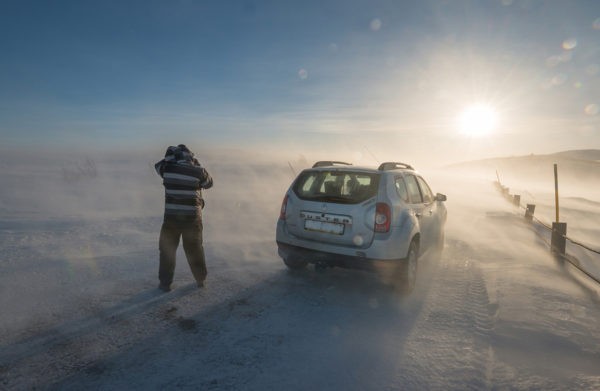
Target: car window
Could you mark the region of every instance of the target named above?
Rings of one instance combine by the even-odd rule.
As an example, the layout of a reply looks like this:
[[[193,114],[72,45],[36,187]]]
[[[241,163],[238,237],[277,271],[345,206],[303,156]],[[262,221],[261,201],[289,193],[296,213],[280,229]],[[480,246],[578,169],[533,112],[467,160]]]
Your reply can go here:
[[[406,179],[406,184],[411,204],[412,203],[421,203],[423,202],[417,181],[416,177],[412,175],[408,175],[404,178]]]
[[[398,194],[403,201],[407,202],[409,201],[408,192],[406,185],[402,177],[397,177],[399,178],[395,178],[395,187]]]
[[[422,193],[424,203],[432,203],[434,198],[432,192],[427,184],[422,177],[417,177],[418,182]]]
[[[315,177],[313,176],[309,177],[307,179],[302,185],[301,191],[304,193],[306,192],[310,192],[311,189],[314,183],[314,181]]]
[[[379,182],[379,174],[333,170],[331,171],[306,171],[300,174],[293,187],[293,190],[298,197],[305,200],[342,203],[359,203],[375,196],[377,193]]]

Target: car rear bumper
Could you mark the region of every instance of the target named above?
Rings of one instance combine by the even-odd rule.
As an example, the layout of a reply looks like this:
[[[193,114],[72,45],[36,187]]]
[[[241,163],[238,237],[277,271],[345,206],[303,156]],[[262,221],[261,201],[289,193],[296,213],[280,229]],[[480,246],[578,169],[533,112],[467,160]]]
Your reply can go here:
[[[375,234],[375,238],[366,246],[349,246],[310,240],[292,235],[287,228],[285,222],[280,219],[277,224],[276,237],[276,242],[279,244],[301,249],[302,253],[305,251],[312,251],[312,254],[331,254],[331,258],[352,259],[356,259],[362,262],[365,260],[383,260],[396,261],[405,258],[408,254],[408,250],[411,239],[414,235],[411,231],[411,227],[406,224],[402,227],[391,227],[390,232],[384,234],[380,233]]]
[[[377,259],[358,256],[345,255],[332,253],[309,249],[284,243],[277,241],[279,257],[286,258],[290,257],[302,260],[310,263],[333,267],[339,267],[371,271],[379,270],[385,268],[395,267],[398,263],[406,260],[406,258],[390,259]]]

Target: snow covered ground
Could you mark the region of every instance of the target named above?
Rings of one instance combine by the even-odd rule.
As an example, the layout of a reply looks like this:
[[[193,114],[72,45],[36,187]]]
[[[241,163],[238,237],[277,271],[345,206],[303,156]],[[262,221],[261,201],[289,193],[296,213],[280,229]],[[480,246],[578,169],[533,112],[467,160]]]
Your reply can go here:
[[[552,258],[545,244],[486,180],[450,177],[448,172],[423,172],[435,191],[448,194],[447,244],[440,260],[425,255],[421,260],[417,290],[409,297],[402,297],[382,284],[376,274],[339,269],[290,273],[277,256],[273,235],[281,199],[292,177],[288,163],[248,157],[246,161],[214,155],[201,160],[215,178],[215,187],[206,192],[205,243],[209,273],[206,288],[196,289],[183,252],[179,252],[173,292],[164,294],[157,289],[157,240],[162,214],[162,188],[147,156],[116,156],[108,160],[92,159],[95,175],[82,156],[67,160],[27,161],[10,170],[13,159],[2,160],[0,202],[0,388],[12,390],[31,389],[129,389],[276,390],[337,389],[359,390],[412,389],[600,389],[600,288],[572,268]],[[586,230],[599,231],[596,221],[581,215]]]

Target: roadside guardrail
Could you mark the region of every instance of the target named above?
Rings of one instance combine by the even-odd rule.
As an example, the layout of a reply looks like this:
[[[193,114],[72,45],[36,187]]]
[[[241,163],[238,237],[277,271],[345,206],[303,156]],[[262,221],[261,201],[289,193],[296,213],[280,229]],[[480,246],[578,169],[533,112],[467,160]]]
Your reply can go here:
[[[575,255],[567,253],[567,242],[588,252],[595,254],[600,255],[600,250],[592,248],[592,247],[567,236],[567,223],[559,221],[558,187],[557,174],[557,167],[555,163],[555,178],[556,220],[551,226],[537,218],[535,214],[536,205],[527,203],[526,205],[521,204],[521,196],[517,194],[511,194],[510,189],[502,184],[499,179],[498,175],[494,185],[504,198],[518,208],[524,210],[524,218],[526,222],[530,223],[536,232],[549,246],[551,251],[555,256],[567,261],[591,279],[600,285],[600,276],[595,275],[585,268],[583,264]],[[549,244],[544,236],[539,233],[545,230],[549,231],[551,239]]]

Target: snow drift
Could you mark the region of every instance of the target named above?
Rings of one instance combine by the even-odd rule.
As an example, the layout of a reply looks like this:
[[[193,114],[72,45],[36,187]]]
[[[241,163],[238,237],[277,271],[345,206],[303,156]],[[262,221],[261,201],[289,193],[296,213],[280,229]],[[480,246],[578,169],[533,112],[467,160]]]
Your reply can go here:
[[[338,269],[289,273],[277,256],[273,230],[283,194],[293,177],[292,169],[298,170],[309,159],[263,156],[253,152],[226,151],[196,152],[215,180],[215,187],[206,192],[205,239],[209,273],[206,289],[197,289],[180,251],[173,292],[162,294],[157,290],[157,239],[161,221],[163,190],[151,164],[161,158],[148,153],[103,155],[35,155],[18,164],[3,156],[0,195],[0,344],[0,384],[7,389],[270,389],[558,389],[596,389],[600,387],[600,305],[597,288],[574,270],[556,261],[515,209],[496,193],[490,178],[448,169],[424,171],[434,191],[448,194],[447,244],[441,259],[421,258],[416,292],[411,297],[401,297],[383,286],[375,274]],[[589,198],[570,205],[584,227],[594,231],[594,222],[585,219]]]

